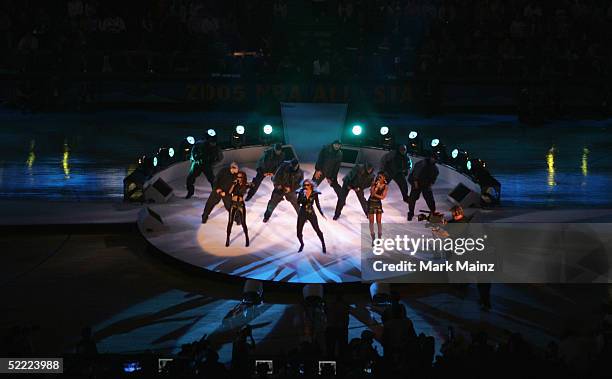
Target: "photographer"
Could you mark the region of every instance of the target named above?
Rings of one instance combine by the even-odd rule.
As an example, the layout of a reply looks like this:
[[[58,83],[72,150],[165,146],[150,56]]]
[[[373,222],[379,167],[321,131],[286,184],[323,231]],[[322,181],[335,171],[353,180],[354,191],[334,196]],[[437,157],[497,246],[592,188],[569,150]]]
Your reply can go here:
[[[484,280],[477,281],[476,286],[478,291],[479,297],[478,301],[482,311],[488,312],[492,308],[490,295],[491,289],[491,283]],[[450,219],[447,220],[443,217],[440,218],[440,224],[469,224],[474,215],[466,216],[463,208],[459,205],[455,205],[450,209],[451,215]],[[448,231],[438,226],[432,227],[432,234],[436,237],[443,238],[447,238],[451,236]],[[430,223],[434,223],[430,214],[426,218]],[[463,228],[467,230],[467,225]],[[457,228],[453,230],[457,233]],[[419,215],[419,220],[422,218]],[[436,214],[435,217],[439,217]]]
[[[432,215],[436,213],[436,206],[432,191],[432,187],[436,180],[439,174],[439,170],[436,166],[436,160],[435,156],[431,155],[416,163],[408,178],[411,188],[408,204],[409,204],[409,211],[407,217],[408,221],[412,221],[416,202],[422,194]]]
[[[250,378],[251,368],[249,357],[251,351],[255,349],[255,341],[252,335],[252,327],[248,324],[241,328],[233,342],[232,347],[232,354],[231,367],[232,377],[239,378]]]

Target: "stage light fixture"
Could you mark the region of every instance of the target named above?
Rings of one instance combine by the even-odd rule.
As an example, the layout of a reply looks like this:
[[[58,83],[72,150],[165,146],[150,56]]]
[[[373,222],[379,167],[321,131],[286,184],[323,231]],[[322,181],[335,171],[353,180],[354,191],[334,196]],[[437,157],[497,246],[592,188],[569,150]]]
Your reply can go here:
[[[447,151],[445,145],[438,139],[436,138],[431,140],[431,152],[432,154],[439,162],[444,163],[449,163],[450,159]]]
[[[483,169],[486,169],[486,163],[484,160],[477,158],[473,160],[472,161],[472,168],[475,172],[476,171]]]
[[[279,134],[277,130],[270,124],[264,124],[259,130],[259,138],[262,144],[266,145],[270,145],[272,143],[276,142],[279,138]]]
[[[232,145],[234,148],[238,148],[242,147],[245,143],[245,130],[244,126],[238,124],[235,128],[234,132],[232,134]]]
[[[483,172],[483,171],[487,171],[486,166],[486,161],[485,163],[482,159],[476,158],[472,158],[474,159],[469,159],[466,164],[466,168],[467,168],[471,177],[476,181],[478,181],[479,176],[481,176]]]
[[[420,137],[417,131],[410,131],[408,136],[409,140],[407,145],[408,151],[411,155],[421,155],[422,153],[422,142]]]
[[[393,135],[390,131],[389,127],[383,125],[380,129],[380,140],[379,144],[385,149],[389,150],[393,148],[394,144],[394,140]]]
[[[138,160],[138,169],[142,170],[143,173],[147,176],[148,176],[152,175],[155,171],[158,163],[158,159],[157,156],[150,156],[142,155]]]
[[[469,169],[466,169],[469,161],[469,157],[467,152],[459,148],[454,148],[451,152],[451,157],[450,162],[455,169],[461,172],[469,171]],[[471,167],[471,163],[470,164]]]
[[[188,136],[182,140],[180,144],[180,149],[179,154],[181,155],[177,158],[181,160],[186,160],[190,158],[190,156],[192,148],[196,141],[194,137],[192,136]]]
[[[207,131],[207,135],[211,137],[215,137],[217,133],[216,132],[214,129],[208,129]]]
[[[170,147],[164,147],[160,148],[157,154],[158,160],[158,164],[161,166],[166,166],[170,164],[174,161],[175,152],[174,148]]]
[[[357,124],[352,126],[351,131],[353,135],[358,136],[362,134],[363,130],[362,126]]]

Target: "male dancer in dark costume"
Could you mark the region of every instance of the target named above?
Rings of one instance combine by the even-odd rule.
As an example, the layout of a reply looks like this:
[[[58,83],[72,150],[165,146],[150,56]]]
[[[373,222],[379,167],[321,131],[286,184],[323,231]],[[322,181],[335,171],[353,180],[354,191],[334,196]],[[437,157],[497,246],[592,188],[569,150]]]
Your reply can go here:
[[[385,172],[388,183],[392,180],[396,182],[401,192],[403,201],[408,203],[409,199],[408,194],[408,187],[406,179],[410,169],[410,162],[407,153],[407,149],[406,145],[399,145],[396,149],[385,154],[381,161],[381,169]]]
[[[302,251],[304,246],[303,237],[303,230],[305,222],[308,220],[315,231],[321,242],[322,248],[322,252],[326,254],[326,247],[322,231],[320,230],[317,217],[314,209],[315,205],[324,219],[325,217],[321,209],[320,202],[318,196],[320,192],[315,189],[312,180],[305,179],[301,188],[295,192],[298,194],[297,200],[300,207],[298,212],[297,225],[297,237],[300,243],[300,247],[298,253]]]
[[[271,176],[275,173],[279,166],[283,161],[284,156],[281,143],[276,143],[272,147],[265,150],[257,163],[257,175],[253,178],[252,183],[245,200],[248,201],[255,195],[261,183],[265,177]]]
[[[341,149],[341,142],[338,140],[334,140],[330,145],[326,145],[320,150],[317,161],[315,165],[315,172],[312,178],[316,185],[320,185],[325,178],[335,192],[338,197],[340,197],[341,191],[341,187],[338,183],[337,177],[343,157],[343,153]]]
[[[336,220],[340,217],[342,210],[345,205],[347,196],[352,189],[355,193],[360,203],[365,215],[367,216],[367,202],[364,196],[364,189],[370,186],[374,178],[372,165],[368,162],[361,164],[356,164],[343,179],[342,189],[339,195],[333,219]]]
[[[294,191],[299,187],[304,175],[296,158],[290,161],[285,161],[280,165],[272,179],[274,185],[274,189],[269,200],[263,221],[264,223],[268,221],[277,205],[284,199],[290,202],[296,211],[298,213],[298,207],[296,194]]]
[[[235,219],[240,219],[245,237],[245,246],[249,247],[249,238],[248,229],[246,221],[246,208],[244,199],[244,195],[247,190],[252,184],[247,183],[246,172],[240,171],[236,174],[236,178],[227,193],[227,195],[231,200],[231,206],[229,211],[229,215],[227,227],[226,247],[228,247],[230,243],[230,237],[233,224]]]
[[[439,174],[439,170],[436,166],[436,158],[432,153],[430,156],[416,163],[408,179],[411,185],[411,190],[409,200],[409,211],[407,217],[408,221],[411,221],[414,215],[415,205],[421,194],[421,192],[432,215],[436,210],[436,205],[432,190],[432,187],[436,180]]]
[[[186,200],[193,196],[195,189],[194,185],[197,177],[203,173],[211,185],[215,182],[215,176],[213,172],[213,166],[222,161],[223,157],[222,151],[217,144],[217,137],[208,135],[207,136],[205,141],[199,140],[196,142],[192,148],[190,157],[191,161],[190,170],[186,180],[186,185],[187,191]]]
[[[370,190],[370,196],[368,200],[368,211],[369,229],[373,244],[375,238],[374,229],[374,222],[376,217],[376,221],[378,229],[378,239],[382,238],[382,215],[383,211],[382,206],[382,201],[386,198],[388,191],[388,187],[385,173],[381,171],[377,174],[376,178],[372,184]]]
[[[206,202],[202,217],[202,223],[205,224],[215,205],[222,201],[223,201],[225,208],[229,211],[231,207],[231,200],[228,194],[229,189],[230,189],[239,170],[238,165],[233,161],[230,166],[224,167],[218,172],[209,197]],[[237,224],[242,220],[236,219]]]

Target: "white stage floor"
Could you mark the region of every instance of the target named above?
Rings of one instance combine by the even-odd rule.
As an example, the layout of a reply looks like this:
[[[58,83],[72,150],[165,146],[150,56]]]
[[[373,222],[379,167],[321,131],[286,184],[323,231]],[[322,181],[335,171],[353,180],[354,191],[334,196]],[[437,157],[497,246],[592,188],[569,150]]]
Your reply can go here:
[[[319,240],[311,226],[307,223],[304,228],[305,247],[302,253],[297,252],[299,245],[296,235],[296,212],[286,200],[280,203],[268,223],[261,222],[273,187],[269,178],[265,179],[254,198],[246,204],[251,247],[244,247],[244,235],[240,226],[234,224],[230,247],[225,247],[226,229],[228,215],[221,203],[214,209],[206,224],[201,224],[201,214],[210,190],[208,183],[202,175],[196,182],[196,195],[190,200],[181,199],[186,193],[183,180],[170,183],[174,188],[176,197],[170,203],[150,206],[154,211],[160,214],[167,229],[162,232],[142,232],[148,241],[161,251],[189,264],[205,269],[240,277],[274,281],[303,283],[360,282],[361,223],[368,223],[353,192],[349,196],[340,220],[332,221],[337,198],[330,186],[324,182],[321,186],[321,204],[327,219],[318,219],[326,240],[327,254],[322,254]],[[423,223],[406,221],[407,204],[402,201],[399,189],[395,183],[391,183],[388,197],[383,203],[384,212],[383,223],[405,223],[407,233],[413,232],[419,236],[426,231]],[[448,210],[451,205],[447,199],[447,194],[455,185],[439,180],[436,184],[434,193],[439,211]],[[313,164],[302,164],[307,177],[312,177]],[[417,203],[416,210],[427,209],[422,197]],[[244,168],[250,180],[256,172],[251,168]],[[343,167],[339,177],[343,177],[349,170]],[[369,234],[364,241],[370,244]]]

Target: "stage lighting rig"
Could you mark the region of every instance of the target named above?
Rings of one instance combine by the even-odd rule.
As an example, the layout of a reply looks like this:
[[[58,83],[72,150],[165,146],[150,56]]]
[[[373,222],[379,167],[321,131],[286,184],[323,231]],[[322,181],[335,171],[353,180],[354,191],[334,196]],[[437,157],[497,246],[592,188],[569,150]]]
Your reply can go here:
[[[211,128],[207,130],[207,135],[211,137],[215,137],[217,134],[215,130]]]
[[[394,139],[392,134],[388,126],[382,126],[379,131],[380,135],[380,144],[383,148],[388,150],[392,148],[394,144]]]
[[[430,143],[432,155],[433,156],[441,163],[448,163],[449,159],[448,154],[446,150],[446,148],[444,144],[442,144],[438,138],[433,138]]]
[[[234,148],[238,148],[242,147],[245,143],[245,127],[242,125],[237,125],[235,128],[234,132],[232,134],[232,145]]]
[[[158,159],[158,164],[161,166],[166,166],[174,162],[175,160],[175,151],[173,147],[163,147],[161,148],[160,148],[156,156]]]
[[[273,142],[274,136],[274,131],[275,133],[274,127],[270,124],[265,124],[260,130],[260,139],[263,145],[268,145]]]
[[[487,170],[486,169],[487,166],[485,161],[481,159],[477,158],[469,161],[470,163],[470,168],[469,168],[473,174],[474,175],[476,175],[483,170]]]
[[[470,170],[466,167],[469,161],[469,156],[467,152],[459,148],[456,148],[451,151],[451,155],[450,162],[452,166],[456,169],[461,172],[466,172]]]
[[[179,150],[180,155],[178,158],[182,160],[188,160],[190,157],[191,151],[196,141],[194,137],[192,136],[188,136],[182,140],[180,146],[180,152]]]
[[[138,159],[138,169],[140,169],[147,176],[149,176],[153,174],[157,168],[158,164],[159,164],[159,160],[157,156],[148,156],[144,155]]]
[[[361,136],[362,132],[363,134],[363,129],[361,125],[357,124],[356,124],[352,126],[351,131],[354,136]]]
[[[421,155],[422,153],[422,141],[417,131],[410,131],[408,137],[408,145],[407,143],[408,152],[412,155]]]

